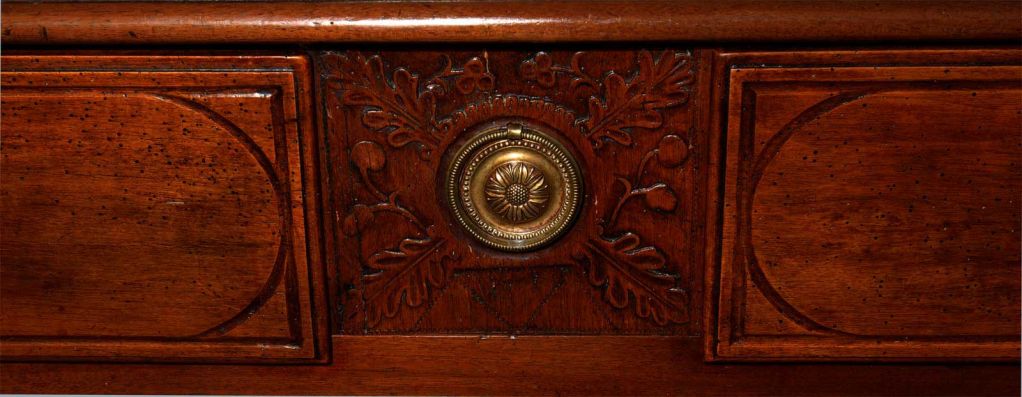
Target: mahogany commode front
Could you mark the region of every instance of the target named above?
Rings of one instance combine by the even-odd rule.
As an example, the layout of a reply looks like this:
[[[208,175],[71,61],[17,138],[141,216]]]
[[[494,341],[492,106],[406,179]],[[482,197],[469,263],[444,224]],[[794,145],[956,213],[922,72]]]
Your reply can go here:
[[[671,3],[657,2],[182,3],[4,3],[0,176],[0,391],[14,393],[473,394],[829,394],[856,395],[1013,394],[1019,387],[1022,246],[1022,50],[1017,45],[1022,7],[1012,2]]]

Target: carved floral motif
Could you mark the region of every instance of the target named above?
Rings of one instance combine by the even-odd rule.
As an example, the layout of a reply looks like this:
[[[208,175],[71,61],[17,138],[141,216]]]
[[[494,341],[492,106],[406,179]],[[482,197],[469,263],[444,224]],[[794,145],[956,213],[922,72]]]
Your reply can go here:
[[[519,68],[524,79],[535,81],[542,87],[554,87],[558,73],[570,76],[569,90],[575,98],[589,92],[587,103],[588,116],[576,120],[584,134],[588,136],[594,147],[599,148],[608,141],[627,146],[633,145],[632,134],[635,128],[656,129],[663,124],[662,110],[687,103],[694,76],[691,69],[691,57],[689,53],[665,51],[656,59],[649,51],[640,51],[638,57],[638,70],[627,78],[613,71],[606,74],[600,82],[586,73],[581,65],[581,59],[585,53],[580,51],[572,57],[570,67],[554,65],[549,55],[543,52],[537,53],[532,59],[524,61]]]
[[[550,196],[550,189],[542,172],[531,165],[523,162],[510,162],[499,167],[487,182],[485,190],[488,204],[501,216],[514,223],[521,223],[535,218],[545,208]]]
[[[665,271],[666,260],[663,254],[657,248],[650,246],[643,246],[638,236],[630,231],[611,237],[606,237],[601,226],[598,230],[599,237],[591,239],[586,245],[585,249],[578,252],[575,257],[579,264],[586,269],[590,283],[595,286],[604,288],[604,298],[615,308],[622,309],[633,303],[636,316],[650,318],[661,326],[672,322],[683,322],[688,319],[687,306],[687,295],[683,290],[676,287],[678,276]]]
[[[678,200],[675,193],[666,183],[657,182],[641,188],[642,180],[652,159],[656,158],[659,165],[666,168],[677,168],[684,164],[688,157],[688,148],[686,143],[675,134],[662,137],[657,147],[647,152],[631,179],[621,178],[616,179],[624,188],[625,193],[620,197],[609,219],[600,219],[596,237],[591,238],[585,249],[575,255],[580,264],[587,267],[590,283],[599,287],[605,287],[604,297],[614,307],[623,308],[633,301],[636,314],[641,317],[653,319],[657,324],[664,325],[671,322],[683,322],[687,320],[687,294],[676,286],[678,276],[666,271],[666,259],[660,250],[652,246],[641,246],[640,237],[630,231],[610,236],[605,232],[605,228],[613,228],[617,223],[617,218],[625,204],[632,198],[643,197],[645,205],[654,211],[671,212],[675,210]]]
[[[573,111],[543,99],[494,93],[496,78],[490,71],[487,54],[469,59],[462,68],[455,67],[450,57],[443,57],[443,66],[426,80],[403,68],[388,70],[380,56],[365,56],[357,52],[329,53],[324,56],[326,86],[337,93],[341,105],[358,111],[360,121],[368,130],[379,134],[391,150],[376,142],[362,140],[351,147],[350,157],[367,191],[377,202],[369,205],[355,204],[342,223],[345,232],[353,236],[361,235],[383,212],[400,215],[416,232],[363,259],[364,278],[357,310],[365,310],[368,327],[373,327],[383,319],[395,316],[401,306],[416,307],[428,301],[434,289],[442,288],[453,275],[456,260],[454,251],[436,225],[429,225],[400,203],[399,192],[385,193],[374,183],[371,175],[385,168],[389,151],[413,147],[423,161],[435,161],[436,150],[444,150],[459,132],[496,117],[526,117],[539,120],[564,134],[577,134],[598,150],[608,142],[634,148],[633,134],[663,127],[665,110],[687,103],[693,80],[690,53],[665,51],[655,57],[648,51],[638,52],[635,69],[624,73],[609,71],[599,78],[591,76],[583,66],[584,52],[574,53],[568,66],[557,65],[549,55],[541,51],[519,65],[521,77],[549,90],[559,85],[558,76],[567,77],[567,95],[585,106]],[[668,134],[643,156],[634,174],[607,181],[624,189],[610,214],[586,229],[595,233],[570,256],[611,306],[620,309],[632,306],[636,315],[662,325],[685,322],[688,318],[686,293],[679,286],[679,276],[669,272],[668,260],[660,249],[644,242],[636,232],[617,230],[618,216],[638,197],[647,209],[669,214],[679,207],[678,195],[666,182],[648,180],[647,170],[655,166],[673,170],[686,164],[689,146],[680,136]],[[520,170],[508,170],[503,185],[487,186],[490,204],[506,207],[543,203],[543,183]],[[448,115],[437,114],[440,102],[463,105]],[[510,216],[526,221],[530,212],[524,209]],[[526,183],[514,184],[509,176],[524,176]],[[532,189],[512,191],[518,184]]]
[[[646,153],[631,180],[619,176],[615,181],[622,185],[626,193],[621,197],[606,224],[611,225],[616,224],[617,217],[622,207],[632,198],[643,197],[646,205],[651,209],[663,212],[670,212],[675,210],[678,201],[675,193],[668,185],[659,182],[643,187],[641,181],[651,160],[655,157],[661,166],[668,168],[678,168],[687,160],[688,152],[687,144],[679,137],[675,135],[666,135],[660,141],[658,147]]]
[[[366,313],[368,326],[374,326],[385,317],[394,317],[401,305],[401,301],[412,307],[418,306],[427,300],[431,289],[442,287],[450,275],[452,256],[440,251],[446,241],[436,238],[435,227],[425,225],[411,212],[399,204],[397,192],[386,194],[379,189],[369,174],[382,170],[386,164],[386,156],[380,144],[370,141],[360,141],[351,148],[351,160],[367,188],[380,202],[370,205],[356,204],[342,223],[345,232],[349,235],[357,235],[373,224],[378,213],[385,212],[396,214],[403,218],[418,231],[419,235],[403,239],[393,248],[384,249],[370,256],[366,262],[366,267],[372,272],[364,276],[365,290],[361,301]]]
[[[454,69],[448,57],[445,68],[424,85],[420,84],[419,76],[399,67],[389,74],[380,56],[376,55],[367,58],[358,52],[343,53],[328,53],[323,57],[327,68],[326,83],[328,88],[341,94],[341,102],[348,106],[360,107],[362,111],[361,121],[367,128],[385,135],[388,144],[396,149],[413,143],[423,159],[427,159],[443,138],[448,128],[445,121],[437,120],[437,101],[450,91],[449,80],[454,78],[456,90],[465,95],[477,90],[484,91],[493,89],[495,78],[488,70],[487,63],[478,57],[467,62],[464,69]]]

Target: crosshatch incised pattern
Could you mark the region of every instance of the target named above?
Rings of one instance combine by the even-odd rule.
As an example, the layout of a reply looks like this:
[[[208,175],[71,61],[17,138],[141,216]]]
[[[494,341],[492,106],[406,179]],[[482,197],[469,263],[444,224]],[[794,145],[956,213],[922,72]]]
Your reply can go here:
[[[325,96],[337,243],[335,288],[340,299],[338,325],[345,333],[441,332],[582,333],[685,333],[695,316],[689,299],[697,275],[690,264],[690,203],[696,199],[692,187],[690,98],[695,86],[692,54],[681,49],[631,52],[538,52],[394,53],[326,52],[319,59]],[[512,254],[492,250],[468,238],[444,205],[443,174],[457,149],[481,125],[521,121],[550,131],[572,151],[584,173],[585,194],[581,213],[567,233],[552,244],[534,251]]]

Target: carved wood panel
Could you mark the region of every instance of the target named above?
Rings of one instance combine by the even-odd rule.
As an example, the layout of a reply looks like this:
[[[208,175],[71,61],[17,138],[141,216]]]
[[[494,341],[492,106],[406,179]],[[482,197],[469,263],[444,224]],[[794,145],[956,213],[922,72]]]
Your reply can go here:
[[[719,306],[715,342],[708,343],[710,359],[1015,359],[1019,358],[1020,296],[1020,198],[1022,194],[1022,92],[1017,85],[1022,74],[1017,51],[923,52],[896,53],[734,54],[723,56],[717,74],[727,111]]]
[[[305,199],[316,195],[312,133],[305,104],[298,97],[308,91],[307,64],[301,57],[5,56],[2,76],[4,141],[0,198],[2,211],[0,347],[4,359],[200,360],[204,361],[299,360],[317,359],[326,333],[324,311],[313,311],[313,303],[322,308],[316,204]]]
[[[692,118],[696,63],[688,50],[671,49],[630,51],[579,51],[323,52],[319,58],[325,109],[333,227],[334,289],[340,303],[336,317],[341,333],[629,333],[672,334],[689,332],[702,311],[697,297],[701,268],[691,265],[702,253],[696,249],[693,216],[702,204],[694,188],[701,175]],[[555,242],[532,252],[508,253],[489,248],[468,237],[444,205],[444,174],[453,154],[481,125],[506,121],[532,123],[552,132],[578,160],[585,188],[580,213],[572,227]]]

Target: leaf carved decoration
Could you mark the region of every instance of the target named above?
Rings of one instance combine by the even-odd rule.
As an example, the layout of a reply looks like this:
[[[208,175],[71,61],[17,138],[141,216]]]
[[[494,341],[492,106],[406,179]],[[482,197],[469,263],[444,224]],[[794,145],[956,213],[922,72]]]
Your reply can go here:
[[[364,268],[372,273],[364,275],[360,306],[365,309],[367,325],[372,328],[384,318],[395,317],[404,301],[409,307],[416,307],[428,300],[431,289],[443,287],[451,273],[451,254],[440,252],[445,240],[437,239],[435,226],[425,226],[418,217],[398,202],[398,192],[384,193],[373,180],[371,173],[381,171],[387,164],[384,150],[379,143],[371,141],[360,141],[351,148],[351,162],[357,168],[366,188],[379,202],[371,205],[355,204],[341,223],[344,232],[350,236],[359,236],[378,220],[378,214],[387,213],[399,216],[416,230],[417,236],[403,238],[395,248],[382,250],[371,255],[365,262]],[[360,297],[350,295],[349,300],[357,301]],[[352,310],[351,314],[355,316],[360,310]]]
[[[377,271],[364,276],[365,290],[364,298],[367,320],[370,327],[375,326],[385,317],[394,317],[402,305],[402,301],[410,307],[418,307],[429,299],[430,289],[443,287],[450,276],[452,269],[451,265],[452,255],[439,251],[446,241],[435,238],[435,227],[430,227],[427,231],[427,236],[423,238],[407,238],[402,240],[395,249],[381,251],[371,256],[367,262],[367,268]]]
[[[604,297],[613,307],[623,308],[633,301],[637,316],[651,319],[659,325],[688,321],[687,305],[688,297],[685,291],[677,287],[678,275],[667,272],[667,260],[655,246],[642,246],[639,236],[632,232],[624,232],[615,236],[608,236],[606,230],[617,225],[618,216],[626,204],[633,198],[642,197],[647,208],[661,212],[673,212],[678,204],[677,194],[666,184],[659,181],[643,187],[642,181],[652,163],[667,169],[673,169],[683,166],[688,160],[688,144],[677,135],[670,134],[662,137],[657,146],[646,153],[641,160],[637,170],[630,178],[619,177],[614,180],[624,187],[624,194],[620,197],[609,218],[600,220],[596,237],[589,240],[585,250],[574,257],[586,268],[591,285],[605,288]]]
[[[593,145],[599,149],[606,140],[627,146],[632,146],[632,129],[637,128],[652,129],[659,128],[663,123],[663,116],[660,111],[666,108],[680,105],[688,100],[693,79],[689,54],[664,51],[656,60],[649,51],[641,51],[638,57],[639,71],[632,79],[627,80],[619,74],[612,72],[605,76],[603,84],[603,97],[591,96],[588,101],[588,118],[581,120]]]
[[[659,325],[665,325],[672,322],[679,323],[687,321],[687,295],[683,290],[676,287],[677,276],[666,272],[666,259],[657,248],[650,246],[642,246],[639,238],[635,233],[627,232],[611,238],[603,237],[592,239],[587,243],[585,249],[575,254],[575,258],[586,270],[589,282],[594,286],[604,288],[604,298],[613,307],[622,309],[632,305],[637,316],[651,319]]]
[[[398,216],[411,230],[402,240],[363,250],[361,291],[352,290],[349,301],[357,303],[350,316],[364,313],[367,328],[374,328],[384,319],[396,317],[403,306],[418,307],[430,301],[453,277],[454,269],[474,269],[457,261],[455,244],[450,244],[442,226],[421,221],[414,211],[398,201],[399,191],[385,192],[372,180],[387,164],[393,149],[414,148],[422,160],[438,159],[432,154],[451,143],[454,134],[495,118],[516,116],[539,120],[564,133],[575,134],[597,149],[609,142],[635,149],[633,134],[638,130],[654,130],[665,126],[665,110],[687,103],[694,79],[689,52],[665,51],[656,56],[645,50],[637,52],[635,68],[622,73],[612,70],[594,78],[584,66],[585,52],[574,52],[567,67],[555,64],[551,55],[541,52],[520,64],[521,77],[547,90],[561,87],[577,108],[572,110],[543,98],[497,92],[487,53],[471,58],[459,69],[446,54],[440,68],[423,77],[404,68],[389,69],[379,55],[365,56],[358,52],[324,53],[324,82],[335,94],[340,106],[356,109],[366,131],[381,137],[355,142],[348,153],[371,203],[354,203],[341,223],[342,230],[363,245],[361,235],[384,223],[383,213],[388,222]],[[665,170],[681,167],[689,158],[687,141],[669,132],[643,156],[634,175],[610,176],[613,182],[625,188],[611,214],[595,221],[595,232],[570,256],[592,286],[600,289],[606,303],[617,309],[633,308],[635,315],[661,325],[688,322],[688,298],[664,253],[632,231],[618,229],[618,215],[640,202],[652,212],[673,213],[680,204],[678,192],[646,171],[657,166]],[[443,115],[439,109],[455,109]]]
[[[674,134],[663,136],[657,147],[647,152],[642,159],[638,168],[631,180],[619,176],[615,181],[623,186],[625,193],[618,201],[608,220],[603,221],[603,225],[609,228],[615,226],[619,214],[627,202],[633,198],[644,197],[644,202],[648,208],[661,212],[672,212],[676,209],[678,202],[676,193],[665,183],[657,182],[645,187],[641,187],[641,183],[650,163],[655,159],[657,164],[664,168],[671,169],[681,167],[688,159],[688,146],[681,138]]]
[[[327,52],[322,58],[326,67],[325,80],[328,88],[339,92],[342,105],[362,108],[361,121],[366,127],[386,135],[388,145],[398,148],[415,143],[421,159],[427,159],[438,146],[449,129],[449,121],[439,118],[437,112],[438,101],[448,95],[452,79],[457,92],[463,95],[492,90],[495,85],[495,78],[489,70],[488,57],[474,57],[467,61],[463,68],[454,68],[450,58],[445,57],[445,66],[434,76],[421,85],[419,76],[403,68],[394,69],[389,77],[381,57],[377,55],[367,57],[355,51],[344,53]]]
[[[433,90],[420,90],[418,76],[401,67],[393,71],[389,79],[381,57],[376,55],[367,58],[358,52],[343,53],[329,53],[324,56],[324,62],[327,67],[326,82],[328,88],[339,92],[344,105],[362,108],[361,122],[365,125],[375,131],[385,134],[387,143],[393,147],[398,148],[411,144],[417,144],[420,155],[425,158],[435,149],[440,141],[438,134],[439,124],[436,120],[437,97]]]
[[[577,120],[578,126],[596,148],[600,148],[608,141],[631,147],[633,142],[632,133],[635,128],[652,129],[659,128],[663,123],[662,110],[688,102],[694,78],[690,53],[684,52],[663,51],[656,59],[649,51],[641,50],[637,57],[638,70],[629,78],[615,71],[608,72],[601,82],[586,73],[581,63],[585,52],[574,53],[569,66],[555,65],[548,54],[540,52],[520,64],[520,73],[525,80],[534,81],[542,87],[551,88],[557,84],[557,73],[571,76],[568,91],[576,98],[589,94],[586,100],[588,116]]]

